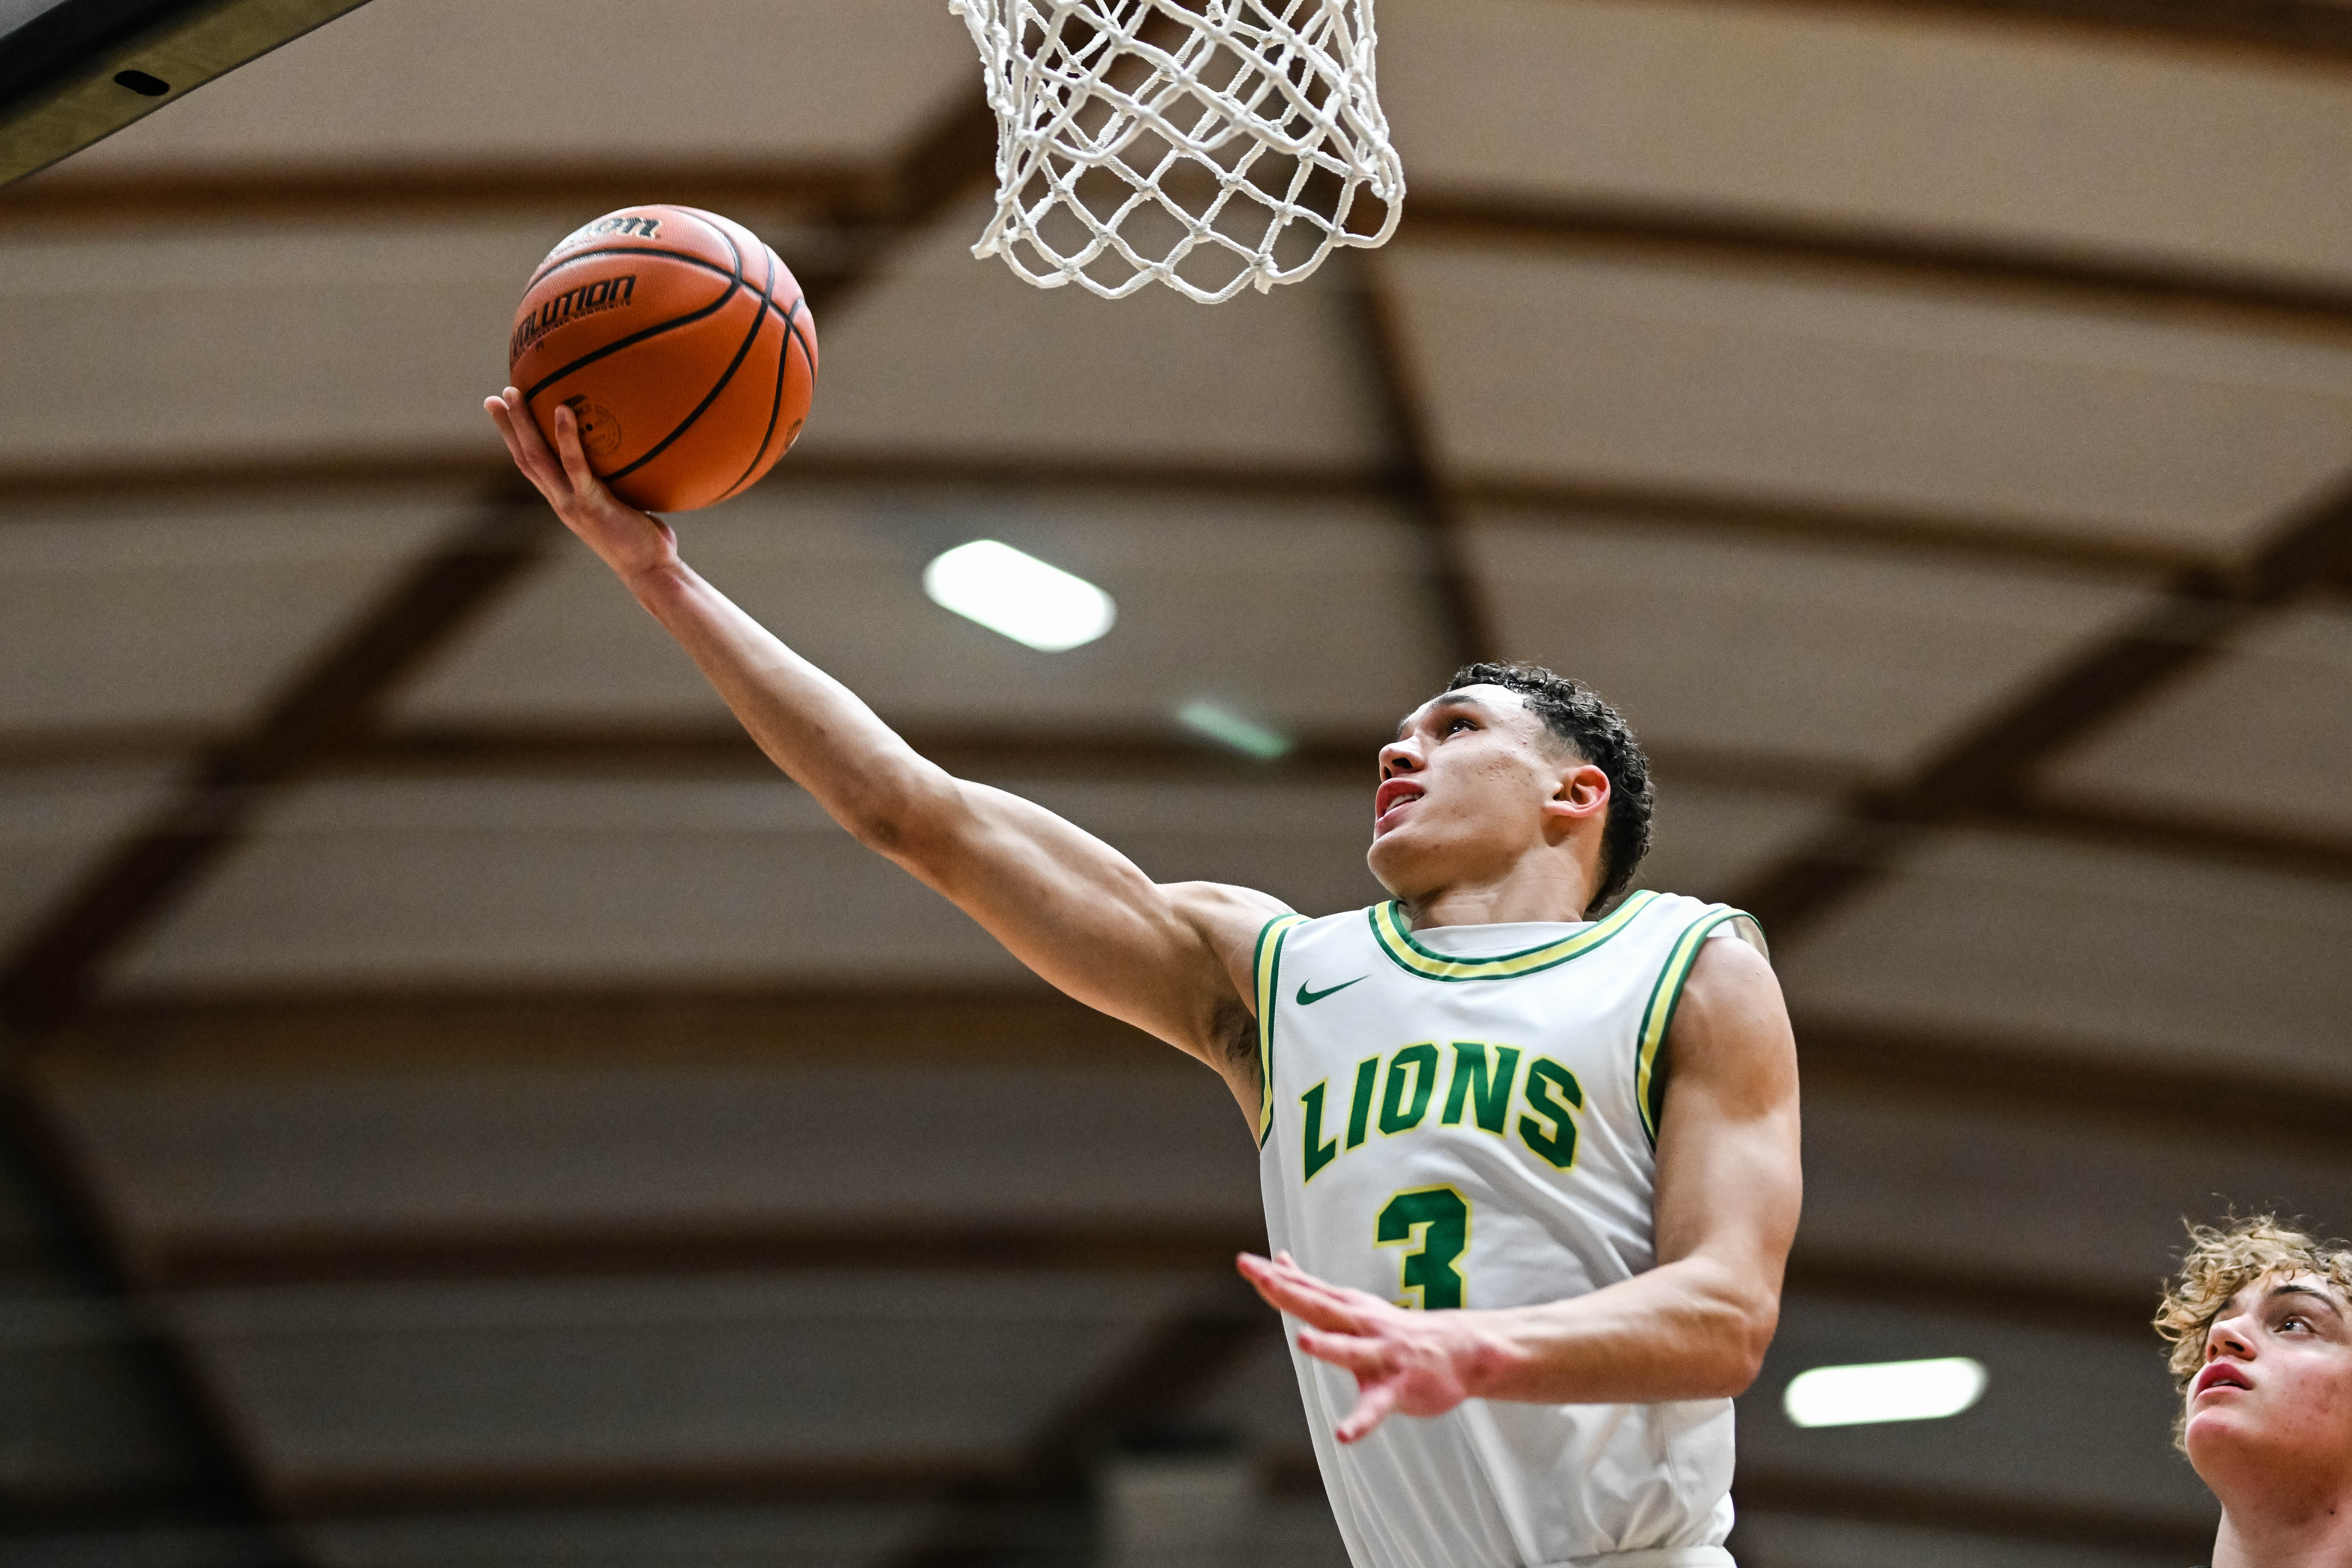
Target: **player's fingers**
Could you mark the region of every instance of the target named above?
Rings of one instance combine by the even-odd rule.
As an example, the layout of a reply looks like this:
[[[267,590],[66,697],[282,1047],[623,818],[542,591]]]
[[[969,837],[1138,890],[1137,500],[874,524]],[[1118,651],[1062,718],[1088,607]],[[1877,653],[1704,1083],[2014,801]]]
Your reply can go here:
[[[1262,1298],[1280,1310],[1287,1311],[1318,1328],[1347,1331],[1360,1326],[1356,1317],[1327,1288],[1312,1289],[1298,1278],[1270,1269],[1248,1275]]]
[[[1392,1369],[1392,1359],[1386,1346],[1377,1340],[1354,1335],[1307,1329],[1300,1332],[1298,1342],[1301,1349],[1309,1354],[1366,1378],[1384,1378]]]
[[[1341,1444],[1353,1444],[1370,1433],[1393,1409],[1399,1397],[1397,1386],[1392,1381],[1362,1385],[1356,1407],[1335,1431],[1335,1436]]]
[[[486,400],[486,406],[506,442],[511,457],[523,474],[552,501],[562,500],[568,487],[565,476],[529,414],[520,407],[520,396],[517,390],[509,386],[501,396]]]
[[[553,416],[557,449],[563,471],[576,493],[584,499],[593,493],[597,482],[581,443],[576,416],[569,406],[558,405]]]
[[[1289,1291],[1318,1302],[1324,1310],[1341,1315],[1350,1326],[1361,1327],[1367,1320],[1363,1309],[1372,1299],[1361,1292],[1331,1284],[1293,1265],[1286,1266],[1276,1264],[1269,1275]]]

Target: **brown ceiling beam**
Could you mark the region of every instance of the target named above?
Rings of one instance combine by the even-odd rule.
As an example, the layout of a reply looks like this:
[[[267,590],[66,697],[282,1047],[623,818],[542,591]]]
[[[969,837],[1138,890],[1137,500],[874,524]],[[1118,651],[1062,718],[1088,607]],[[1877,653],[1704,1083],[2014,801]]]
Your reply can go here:
[[[2246,331],[2318,332],[2339,342],[2352,327],[2352,282],[2283,276],[2260,269],[2035,240],[2015,240],[1721,207],[1442,190],[1413,194],[1397,243],[1517,245],[1651,259],[1815,272],[1829,281],[1970,292],[2001,290],[2088,309],[2163,316],[2188,310]]]
[[[2053,664],[2006,702],[1955,734],[1906,778],[1891,786],[1864,789],[1849,800],[1842,818],[1751,878],[1735,900],[1777,934],[1798,931],[1880,879],[1925,829],[2003,813],[2009,802],[2031,799],[2038,772],[2059,754],[2172,683],[2211,663],[2253,619],[2343,572],[2352,555],[2352,481],[2346,481],[2275,531],[2267,545],[2237,571],[2185,573],[2158,603]]]
[[[152,925],[240,836],[270,792],[306,771],[320,756],[372,730],[389,694],[542,553],[554,531],[542,505],[533,497],[500,505],[427,555],[295,676],[248,730],[202,757],[169,803],[108,852],[62,900],[39,919],[0,968],[0,1029],[35,1037],[60,1026],[89,1000],[103,965],[127,942]],[[995,125],[984,103],[959,100],[919,132],[885,171],[877,225],[863,237],[845,267],[810,288],[812,309],[831,309],[872,276],[894,239],[922,226],[989,167]],[[521,483],[509,471],[494,482],[500,493],[519,494]]]
[[[0,192],[0,210],[16,221],[52,223],[307,222],[360,219],[404,221],[451,216],[545,219],[557,225],[646,200],[652,192],[665,203],[780,217],[788,223],[845,226],[885,221],[893,195],[887,170],[862,163],[762,161],[637,163],[601,160],[572,163],[526,159],[440,164],[395,164],[339,168],[206,168],[90,176],[69,163]]]
[[[2235,0],[2222,5],[2205,0],[1847,0],[1854,8],[1872,13],[1974,19],[2103,34],[2159,44],[2206,46],[2309,63],[2329,63],[2352,57],[2352,18],[2336,0]]]
[[[2194,570],[2226,570],[2231,557],[2172,541],[2019,517],[1856,506],[1843,500],[1692,489],[1672,484],[1474,474],[1453,475],[1444,496],[1449,530],[1480,525],[1480,511],[1512,525],[1572,529],[1624,526],[1769,541],[1882,549],[2144,580]],[[1159,462],[1052,453],[998,454],[825,450],[797,451],[764,494],[774,499],[793,486],[897,489],[932,486],[1027,495],[1055,492],[1178,500],[1197,498],[1260,502],[1384,502],[1428,505],[1426,436],[1405,474],[1340,465],[1224,461]],[[0,471],[0,490],[23,507],[234,500],[248,495],[398,489],[432,490],[499,483],[507,471],[504,455],[486,444],[469,452],[294,454],[274,460],[241,458],[205,464],[120,462]]]
[[[1392,489],[1413,524],[1422,549],[1421,576],[1430,597],[1434,622],[1444,639],[1448,664],[1457,668],[1498,657],[1494,617],[1465,538],[1462,510],[1453,490],[1442,480],[1425,383],[1405,331],[1402,311],[1378,260],[1356,253],[1349,258],[1355,280],[1354,308],[1361,374],[1370,384],[1372,405],[1381,412]]]
[[[303,776],[313,779],[605,777],[658,779],[775,778],[772,763],[732,724],[650,725],[516,723],[408,724],[350,737],[316,755]],[[914,730],[907,736],[917,749],[958,774],[1009,782],[1052,780],[1356,784],[1370,781],[1382,737],[1374,732],[1305,734],[1287,756],[1269,762],[1248,758],[1172,731],[1045,731]],[[2043,787],[2019,795],[1964,800],[1944,819],[1944,826],[2021,833],[2189,861],[2226,864],[2305,879],[2352,881],[2352,837],[2225,813],[2205,813],[2084,791]],[[1661,783],[1784,795],[1847,796],[1898,784],[1852,766],[1809,758],[1664,746],[1653,751],[1653,771]],[[201,731],[135,730],[0,736],[0,769],[165,762],[219,742]]]
[[[145,930],[241,837],[266,794],[366,729],[387,694],[539,554],[551,527],[541,508],[510,503],[493,507],[414,567],[294,676],[248,730],[206,751],[166,804],[101,857],[63,899],[38,919],[0,967],[0,1026],[21,1037],[37,1037],[66,1023],[90,998],[102,965]]]
[[[1028,1439],[1019,1463],[1008,1473],[982,1478],[960,1487],[925,1532],[887,1561],[892,1568],[957,1568],[989,1562],[1021,1537],[1024,1519],[1041,1508],[1084,1501],[1093,1463],[1126,1436],[1150,1431],[1224,1380],[1251,1348],[1281,1339],[1280,1321],[1229,1274],[1201,1303],[1174,1314],[1042,1423]]]

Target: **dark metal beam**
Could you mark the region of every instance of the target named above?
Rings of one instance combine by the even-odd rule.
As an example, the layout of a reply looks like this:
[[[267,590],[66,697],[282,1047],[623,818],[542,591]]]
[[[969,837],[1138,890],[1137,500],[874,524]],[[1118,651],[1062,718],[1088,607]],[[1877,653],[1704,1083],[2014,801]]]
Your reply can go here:
[[[712,779],[775,776],[772,763],[732,724],[664,727],[517,723],[494,725],[408,725],[356,735],[318,754],[306,773],[311,778],[606,777]],[[1382,737],[1376,732],[1304,734],[1287,755],[1271,762],[1246,758],[1173,731],[1038,731],[916,730],[908,734],[917,749],[954,772],[983,779],[1018,782],[1049,779],[1369,784]],[[1962,801],[1942,825],[2024,834],[2196,862],[2229,864],[2304,879],[2352,882],[2352,837],[2084,792],[2044,789]],[[1665,787],[1685,784],[1792,795],[1849,796],[1900,785],[1854,768],[1806,758],[1667,746],[1653,752],[1654,772]],[[130,731],[0,738],[0,768],[165,760],[214,741],[184,731]]]
[[[410,571],[289,682],[247,731],[214,748],[194,763],[171,801],[106,854],[65,898],[34,923],[0,968],[0,1026],[19,1038],[39,1037],[68,1022],[89,999],[103,964],[153,921],[243,835],[269,792],[365,730],[387,695],[540,553],[551,528],[541,506],[507,503],[492,507]]]
[[[7,32],[0,36],[0,185],[69,155],[238,67],[356,8],[364,0],[46,0],[46,4],[13,7]]]
[[[2336,0],[2235,0],[2224,5],[2204,0],[1848,0],[1855,8],[1873,13],[1993,20],[2025,26],[2063,28],[2169,45],[2210,46],[2300,61],[2331,64],[2352,58],[2352,18]]]
[[[1460,508],[1441,475],[1423,379],[1412,355],[1401,310],[1376,259],[1357,253],[1350,258],[1357,281],[1354,296],[1361,353],[1374,405],[1381,415],[1394,493],[1414,524],[1423,550],[1423,576],[1429,591],[1435,622],[1451,664],[1459,667],[1497,657],[1493,617],[1471,557]]]
[[[1228,1273],[1202,1303],[1162,1322],[1147,1340],[1045,1422],[1030,1438],[1019,1465],[1009,1474],[983,1478],[960,1487],[924,1534],[888,1561],[893,1568],[961,1568],[990,1563],[1023,1535],[1024,1520],[1039,1510],[1084,1502],[1091,1464],[1123,1435],[1150,1428],[1221,1381],[1250,1347],[1279,1336],[1278,1319]]]
[[[2093,533],[2053,521],[2014,517],[1866,508],[1834,500],[1693,489],[1669,484],[1507,479],[1468,473],[1453,476],[1444,499],[1454,513],[1489,512],[1515,525],[1577,529],[1632,523],[1654,530],[1872,549],[2147,580],[2191,570],[2226,570],[2233,556],[2164,540]],[[1212,461],[1171,464],[1049,453],[961,454],[837,450],[796,452],[775,483],[786,487],[950,487],[1030,494],[1062,491],[1179,500],[1200,497],[1269,502],[1366,502],[1424,494],[1398,473],[1343,466]],[[195,465],[118,463],[0,472],[0,488],[23,506],[94,506],[314,490],[323,493],[496,484],[506,470],[502,454],[478,453],[394,459],[377,454]]]
[[[2352,326],[2352,285],[2282,276],[2251,266],[2203,263],[2148,253],[1798,216],[1768,211],[1569,197],[1514,196],[1443,190],[1413,195],[1396,242],[1524,246],[1818,273],[1832,281],[1861,281],[1936,291],[2008,291],[2083,309],[2160,317],[2186,312],[2246,331],[2319,333],[2338,342]]]
[[[505,500],[423,559],[293,679],[248,730],[202,756],[172,801],[111,850],[61,902],[44,914],[0,968],[0,1029],[35,1037],[60,1026],[87,1002],[101,967],[122,945],[149,926],[239,838],[270,793],[372,729],[387,696],[541,555],[555,533],[544,508],[508,468],[494,483]],[[870,278],[894,241],[924,224],[988,167],[996,131],[984,103],[960,101],[920,131],[891,163],[878,184],[882,223],[862,237],[848,265],[810,289],[812,310],[833,308]]]
[[[2187,573],[2155,606],[2060,660],[2015,696],[1950,738],[1903,781],[1855,794],[1840,819],[1753,878],[1735,900],[1778,936],[1792,933],[1875,882],[1923,831],[1959,820],[2000,815],[2006,801],[2030,799],[2042,765],[2170,683],[2208,664],[2255,617],[2345,570],[2352,551],[2352,482],[2347,482],[2275,531],[2270,542],[2238,571]]]

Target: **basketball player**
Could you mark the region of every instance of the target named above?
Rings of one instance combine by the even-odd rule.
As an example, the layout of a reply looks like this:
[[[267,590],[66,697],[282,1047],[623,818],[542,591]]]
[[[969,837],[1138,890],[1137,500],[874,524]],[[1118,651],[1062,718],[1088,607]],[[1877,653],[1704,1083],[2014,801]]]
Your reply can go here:
[[[1649,837],[1647,766],[1618,717],[1582,688],[1528,667],[1476,666],[1411,714],[1379,754],[1370,864],[1395,902],[1310,921],[1264,892],[1209,883],[1155,884],[1109,846],[1023,798],[952,777],[918,754],[845,688],[793,653],[681,563],[668,527],[617,501],[592,475],[568,409],[555,413],[559,459],[509,390],[487,405],[520,468],[696,661],[764,751],[853,835],[960,906],[1024,963],[1065,993],[1197,1057],[1225,1078],[1256,1136],[1274,1258],[1244,1258],[1243,1272],[1298,1325],[1299,1378],[1340,1532],[1360,1568],[1520,1568],[1607,1563],[1622,1568],[1717,1568],[1727,1563],[1734,1395],[1753,1379],[1770,1335],[1801,1196],[1794,1046],[1772,972],[1743,916],[1685,898],[1634,892],[1596,922],[1585,919],[1623,891]]]
[[[2175,1439],[2223,1508],[2211,1568],[2352,1568],[2352,1254],[2263,1215],[2222,1228],[2191,1227],[2191,1246],[2155,1321],[2158,1332],[2171,1343],[2170,1367],[2184,1395]]]

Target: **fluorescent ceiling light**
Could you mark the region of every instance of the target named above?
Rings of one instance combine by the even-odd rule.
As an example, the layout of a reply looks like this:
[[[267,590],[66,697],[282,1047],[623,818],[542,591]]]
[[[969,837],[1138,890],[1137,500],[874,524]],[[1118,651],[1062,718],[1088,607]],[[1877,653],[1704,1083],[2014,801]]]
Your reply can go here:
[[[1213,703],[1202,700],[1190,701],[1178,710],[1177,718],[1184,726],[1260,760],[1272,760],[1286,754],[1293,745],[1288,738],[1233,713]]]
[[[1064,651],[1100,638],[1113,625],[1117,609],[1110,596],[1090,583],[995,540],[978,540],[950,549],[930,562],[922,575],[925,591],[935,603],[1008,637],[1042,651]]]
[[[1941,1418],[1957,1415],[1976,1404],[1988,1384],[1986,1369],[1972,1358],[1954,1357],[1889,1363],[1820,1367],[1804,1372],[1790,1383],[1784,1396],[1784,1411],[1797,1426],[1811,1427]]]

